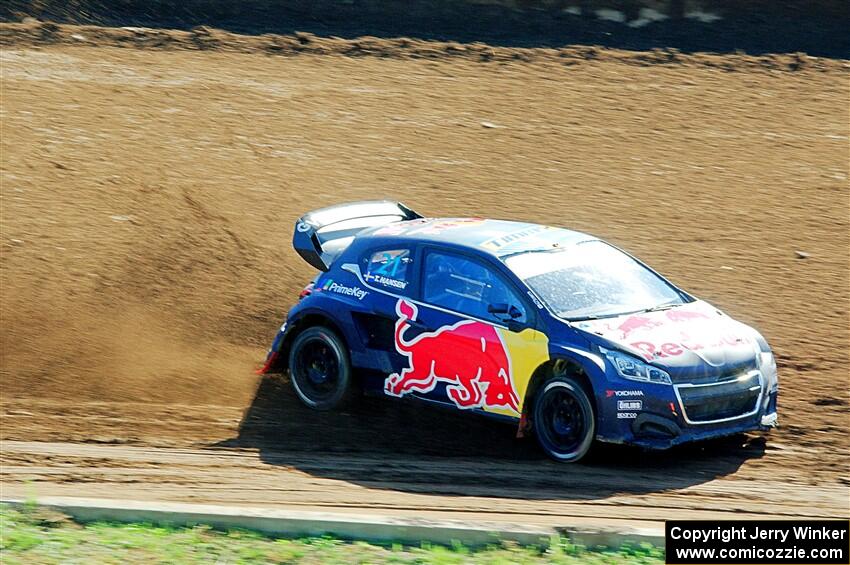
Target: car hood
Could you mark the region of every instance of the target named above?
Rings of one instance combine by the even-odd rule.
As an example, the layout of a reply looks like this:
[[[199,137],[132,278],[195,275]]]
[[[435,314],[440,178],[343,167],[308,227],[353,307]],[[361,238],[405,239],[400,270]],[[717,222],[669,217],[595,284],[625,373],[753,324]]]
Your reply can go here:
[[[712,377],[718,378],[756,368],[756,347],[754,330],[724,314],[709,304],[702,301],[696,301],[660,311],[632,314],[604,319],[574,322],[573,327],[585,333],[589,339],[604,347],[614,347],[631,353],[667,370],[673,380],[680,382]]]

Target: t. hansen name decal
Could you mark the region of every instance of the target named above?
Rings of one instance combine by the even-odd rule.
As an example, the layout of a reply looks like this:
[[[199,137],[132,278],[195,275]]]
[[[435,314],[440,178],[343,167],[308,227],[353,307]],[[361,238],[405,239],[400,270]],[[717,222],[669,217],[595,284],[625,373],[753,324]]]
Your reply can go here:
[[[405,290],[408,284],[407,281],[391,278],[387,276],[368,273],[363,277],[367,281],[385,286],[395,288],[401,290]]]

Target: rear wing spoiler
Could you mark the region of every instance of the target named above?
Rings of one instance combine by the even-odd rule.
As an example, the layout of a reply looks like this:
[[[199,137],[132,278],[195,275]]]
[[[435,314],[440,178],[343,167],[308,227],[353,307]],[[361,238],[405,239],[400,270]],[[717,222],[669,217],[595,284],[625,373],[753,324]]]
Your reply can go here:
[[[309,212],[296,221],[293,239],[293,246],[300,256],[312,266],[322,271],[327,271],[336,257],[350,245],[357,233],[367,228],[403,221],[421,218],[420,215],[398,202],[386,201],[364,201],[337,205]]]

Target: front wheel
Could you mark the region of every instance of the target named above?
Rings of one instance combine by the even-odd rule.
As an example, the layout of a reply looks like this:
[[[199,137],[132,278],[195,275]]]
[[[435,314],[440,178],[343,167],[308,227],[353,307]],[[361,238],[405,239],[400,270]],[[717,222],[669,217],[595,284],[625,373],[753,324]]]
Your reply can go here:
[[[595,416],[591,402],[581,385],[570,377],[556,377],[546,382],[534,398],[533,409],[533,428],[539,444],[549,457],[561,462],[576,462],[587,454],[595,437]]]
[[[322,326],[315,326],[305,330],[296,337],[290,350],[289,363],[291,382],[296,393],[303,404],[315,410],[326,411],[344,404],[350,396],[352,387],[351,368],[346,346],[336,333]]]

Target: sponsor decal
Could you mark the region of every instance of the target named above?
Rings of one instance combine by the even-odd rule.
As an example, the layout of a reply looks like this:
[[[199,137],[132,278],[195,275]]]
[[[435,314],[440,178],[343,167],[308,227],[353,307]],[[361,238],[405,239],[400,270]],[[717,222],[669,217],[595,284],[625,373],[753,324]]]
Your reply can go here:
[[[482,243],[481,246],[487,249],[495,251],[511,243],[521,239],[527,238],[542,231],[552,229],[547,226],[542,226],[536,225],[511,233],[490,239]]]
[[[631,397],[644,396],[643,391],[639,390],[606,390],[606,397],[610,398],[614,396],[619,397]]]
[[[363,278],[367,281],[402,290],[404,290],[409,282],[391,278],[383,275],[367,273]]]
[[[411,392],[427,393],[433,390],[439,382],[447,383],[447,393],[450,400],[460,409],[485,408],[507,409],[519,413],[519,399],[513,384],[509,352],[497,331],[492,325],[472,320],[464,320],[452,325],[443,326],[432,332],[422,333],[411,339],[406,338],[407,331],[417,318],[418,308],[412,303],[400,298],[396,306],[398,318],[395,325],[394,339],[396,351],[407,358],[407,366],[398,373],[394,373],[385,378],[384,389],[387,395],[400,397]]]
[[[633,412],[618,412],[617,414],[617,418],[620,419],[636,419],[637,417],[637,413]]]
[[[618,400],[617,405],[617,410],[638,411],[642,410],[642,400],[628,400],[624,401],[622,400]]]
[[[356,298],[357,300],[361,300],[368,295],[369,292],[359,287],[348,286],[334,282],[331,278],[318,290],[321,290],[331,292]]]

